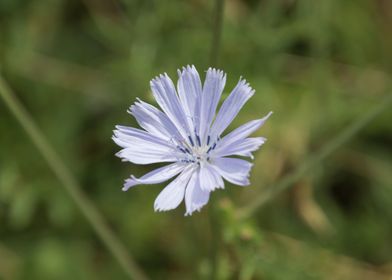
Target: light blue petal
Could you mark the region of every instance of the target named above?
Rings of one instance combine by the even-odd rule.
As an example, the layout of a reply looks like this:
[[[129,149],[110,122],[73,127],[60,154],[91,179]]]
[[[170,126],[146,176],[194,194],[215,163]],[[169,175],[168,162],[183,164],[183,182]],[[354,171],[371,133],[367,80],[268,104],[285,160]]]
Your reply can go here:
[[[184,139],[187,139],[190,134],[190,128],[189,123],[191,121],[185,114],[178,97],[173,83],[166,73],[165,75],[161,75],[150,82],[151,88],[154,96],[159,105],[168,117],[176,127]]]
[[[129,145],[133,145],[136,141],[145,141],[149,143],[152,143],[167,147],[173,148],[174,149],[175,147],[173,143],[167,140],[165,140],[147,132],[136,128],[118,125],[117,125],[115,131],[114,129],[114,134],[116,138],[120,138],[123,142],[128,143],[126,147]]]
[[[220,135],[229,125],[249,98],[254,94],[254,90],[247,84],[245,80],[240,80],[238,84],[224,102],[221,107],[218,113],[211,129],[211,133],[213,138],[219,137]]]
[[[149,164],[163,162],[174,162],[178,161],[178,157],[168,150],[157,149],[152,147],[144,146],[134,145],[119,151],[116,155],[124,161],[128,161],[137,164],[142,164],[140,165]],[[115,140],[116,144],[118,142]]]
[[[165,211],[170,210],[176,208],[180,204],[184,197],[186,187],[195,169],[191,166],[187,166],[179,176],[175,178],[172,182],[161,191],[154,203],[154,207],[155,211]]]
[[[224,184],[222,179],[220,175],[216,171],[208,162],[201,162],[199,173],[200,186],[203,191],[213,191],[216,189],[220,188],[224,188]]]
[[[116,126],[117,130],[114,131],[113,139],[115,143],[124,148],[124,149],[117,153],[116,155],[125,161],[129,161],[138,164],[148,164],[160,162],[172,162],[180,160],[184,155],[178,152],[178,151],[172,143],[161,139],[144,131],[130,127]]]
[[[260,137],[255,137],[253,138],[249,138],[241,139],[235,142],[228,146],[218,146],[218,148],[217,149],[213,151],[213,156],[216,157],[223,157],[233,155],[244,156],[253,158],[252,152],[257,150],[260,146],[266,142],[266,138]]]
[[[161,183],[170,179],[178,174],[182,171],[183,171],[186,166],[185,164],[181,163],[175,163],[159,168],[155,169],[152,171],[139,178],[137,178],[132,175],[131,174],[131,178],[127,179],[124,184],[123,191],[127,191],[130,188],[137,185],[144,184],[149,184],[147,185]]]
[[[185,201],[186,211],[185,216],[191,215],[195,211],[200,211],[201,208],[208,203],[210,192],[205,190],[202,190],[200,186],[199,174],[198,172],[194,172],[187,186],[185,194]]]
[[[140,126],[150,133],[159,137],[163,139],[169,139],[173,137],[178,138],[182,138],[174,124],[171,121],[164,113],[155,107],[140,100],[131,106],[128,112],[134,116]]]
[[[270,116],[273,112],[269,112],[266,116],[261,119],[251,121],[241,126],[234,130],[230,133],[223,137],[219,143],[219,147],[220,149],[224,149],[239,140],[244,139],[261,127]]]
[[[225,86],[226,80],[226,75],[222,71],[211,68],[209,68],[207,72],[206,79],[204,84],[201,104],[200,123],[199,135],[200,135],[202,143],[205,144],[207,139],[212,122],[215,115],[218,104],[221,97],[222,92]]]
[[[213,164],[213,165],[219,173],[223,178],[231,183],[242,186],[246,186],[249,185],[249,178],[248,180],[249,175],[252,165],[250,162],[240,159],[234,158],[215,158]]]
[[[179,78],[177,85],[178,92],[179,98],[184,109],[186,116],[191,122],[191,132],[194,132],[195,128],[198,127],[200,112],[200,105],[202,92],[202,88],[199,74],[194,66],[188,66],[183,68],[182,71],[178,70],[178,74]]]

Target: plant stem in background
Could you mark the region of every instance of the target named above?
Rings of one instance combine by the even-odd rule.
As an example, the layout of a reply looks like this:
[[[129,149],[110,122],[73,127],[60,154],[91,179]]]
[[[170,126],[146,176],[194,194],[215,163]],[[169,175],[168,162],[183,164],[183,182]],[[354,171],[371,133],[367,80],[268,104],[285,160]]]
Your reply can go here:
[[[132,279],[148,279],[129,254],[127,249],[119,240],[111,229],[107,225],[102,216],[93,203],[82,190],[75,178],[66,166],[40,130],[28,112],[18,100],[13,92],[0,74],[0,96],[19,122],[33,142],[59,180],[60,180],[64,187],[80,210],[89,222],[97,234],[125,271]]]
[[[218,279],[218,275],[219,271],[218,267],[219,259],[218,261],[219,254],[218,254],[221,243],[221,235],[222,233],[220,227],[221,225],[219,220],[218,205],[214,204],[210,206],[209,211],[210,229],[211,233],[211,237],[210,244],[211,242],[210,250],[209,255],[210,253],[210,258],[211,268],[210,275],[209,279]]]
[[[212,30],[211,46],[210,61],[210,66],[213,67],[218,67],[220,49],[222,29],[223,18],[224,6],[224,0],[217,0],[215,1],[214,14],[214,19]]]
[[[209,210],[210,230],[211,230],[210,259],[211,268],[210,279],[217,279],[219,271],[218,266],[218,254],[221,241],[221,231],[219,223],[218,213],[218,209],[216,205],[212,205]],[[212,31],[210,59],[210,67],[217,67],[218,65],[220,51],[222,28],[224,8],[224,0],[216,0],[214,10]]]
[[[294,171],[286,176],[275,184],[269,186],[262,190],[262,194],[247,206],[237,212],[237,217],[241,219],[247,218],[275,196],[282,191],[290,187],[310,170],[316,166],[339,148],[346,143],[380,114],[390,106],[392,102],[392,93],[382,98],[379,104],[365,114],[342,131],[338,136],[334,138],[317,152],[310,156]]]

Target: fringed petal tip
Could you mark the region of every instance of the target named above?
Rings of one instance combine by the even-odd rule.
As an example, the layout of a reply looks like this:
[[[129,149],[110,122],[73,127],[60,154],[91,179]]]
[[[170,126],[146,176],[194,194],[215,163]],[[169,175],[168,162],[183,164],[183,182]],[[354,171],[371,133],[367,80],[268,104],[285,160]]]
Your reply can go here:
[[[192,72],[193,74],[197,73],[198,75],[198,71],[197,71],[195,66],[193,65],[189,65],[189,64],[187,65],[183,67],[182,66],[182,71],[179,68],[178,71],[180,71],[183,73],[188,72]]]
[[[131,174],[131,178],[125,180],[122,188],[122,191],[127,191],[132,187],[138,184],[133,178],[135,177],[132,175]]]
[[[240,78],[236,86],[236,87],[241,88],[242,91],[250,95],[251,96],[253,95],[255,91],[250,85],[247,81],[247,80],[241,77]]]
[[[178,206],[179,202],[178,204],[174,206],[167,206],[169,205],[162,206],[158,205],[160,204],[155,203],[154,206],[154,212],[164,212],[169,211],[174,209]]]
[[[217,78],[226,78],[226,73],[222,70],[216,68],[210,67],[206,72],[206,73],[210,73],[214,75],[215,76],[217,76]]]
[[[200,212],[203,207],[207,204],[208,200],[202,203],[192,203],[191,207],[187,206],[186,209],[187,207],[185,214],[184,212],[184,216],[192,216],[192,214],[196,212]]]
[[[125,182],[121,190],[124,192],[128,191],[131,187],[130,184],[129,186],[127,182]]]
[[[193,209],[192,211],[186,211],[184,214],[185,217],[192,216],[193,213],[196,212],[200,212],[202,207],[204,206],[201,206],[201,207]]]

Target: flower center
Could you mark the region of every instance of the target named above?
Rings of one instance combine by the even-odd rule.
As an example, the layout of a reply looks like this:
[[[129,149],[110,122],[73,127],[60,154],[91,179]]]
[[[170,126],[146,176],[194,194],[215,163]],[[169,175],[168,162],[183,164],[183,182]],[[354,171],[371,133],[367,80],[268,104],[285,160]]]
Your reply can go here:
[[[196,162],[201,163],[199,162],[204,162],[209,160],[209,155],[207,154],[208,146],[204,146],[200,147],[196,146],[192,149],[193,154],[193,158],[195,161]]]
[[[178,161],[189,163],[195,163],[199,164],[203,162],[210,162],[210,152],[215,149],[217,143],[219,139],[213,143],[210,142],[210,136],[207,137],[207,143],[202,145],[202,144],[198,135],[196,135],[195,140],[192,140],[191,136],[188,137],[189,143],[182,141],[181,144],[177,145],[177,150],[184,154]]]

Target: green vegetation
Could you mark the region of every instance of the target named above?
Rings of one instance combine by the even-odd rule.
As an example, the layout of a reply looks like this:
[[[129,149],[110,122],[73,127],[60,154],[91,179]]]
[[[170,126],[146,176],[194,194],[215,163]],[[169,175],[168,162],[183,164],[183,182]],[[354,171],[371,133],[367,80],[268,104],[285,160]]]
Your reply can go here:
[[[384,0],[267,0],[225,0],[221,35],[219,39],[219,21],[214,20],[214,1],[50,0],[0,0],[0,279],[121,279],[146,277],[154,279],[390,279],[392,275],[392,90],[391,83],[392,61],[392,2]],[[229,75],[225,95],[243,75],[257,92],[230,128],[274,111],[273,115],[257,133],[269,140],[256,154],[249,188],[241,188],[226,184],[226,190],[214,192],[208,205],[191,217],[184,217],[184,207],[165,213],[153,213],[153,201],[164,185],[136,187],[125,193],[121,191],[123,180],[131,174],[140,175],[152,168],[123,163],[114,155],[119,148],[110,140],[115,124],[136,126],[136,121],[125,112],[137,97],[153,103],[148,81],[164,71],[175,79],[177,68],[193,63],[202,74],[213,61]]]

